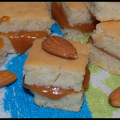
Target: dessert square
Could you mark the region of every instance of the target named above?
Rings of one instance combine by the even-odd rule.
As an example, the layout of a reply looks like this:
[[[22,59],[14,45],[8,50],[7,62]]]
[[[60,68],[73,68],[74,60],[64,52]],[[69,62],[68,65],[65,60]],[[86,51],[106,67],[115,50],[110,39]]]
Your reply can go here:
[[[2,64],[4,61],[6,57],[7,53],[16,53],[21,54],[30,52],[29,51],[29,49],[32,45],[33,41],[37,38],[45,37],[46,36],[50,34],[51,32],[49,28],[50,28],[53,23],[54,25],[54,21],[50,19],[50,15],[48,10],[47,7],[46,2],[0,2],[0,12],[1,10],[0,17],[0,38],[3,38],[1,39],[0,40],[0,44],[2,44],[0,47],[0,63]]]
[[[66,110],[75,111],[79,111],[82,104],[84,87],[83,83],[86,72],[86,67],[90,56],[90,52],[91,48],[89,44],[84,43],[82,44],[74,41],[70,41],[71,44],[76,48],[78,55],[78,57],[74,59],[67,59],[60,57],[56,56],[45,51],[42,47],[42,42],[46,39],[42,38],[40,39],[36,39],[31,49],[27,59],[24,65],[24,69],[23,72],[25,76],[23,82],[24,87],[28,88],[29,89],[33,92],[34,96],[34,100],[37,105],[42,106],[47,106],[52,108],[56,108]],[[47,89],[50,93],[51,89],[53,89],[53,92],[49,94],[47,91]],[[41,89],[45,88],[44,89],[46,90],[39,90]],[[42,91],[46,91],[46,93],[44,92]],[[60,92],[62,93],[57,93]]]
[[[119,54],[120,48],[120,26],[119,28],[120,24],[120,21],[105,21],[103,22],[99,22],[101,23],[97,24],[96,29],[91,36],[92,36],[91,38],[92,42],[91,43],[92,47],[91,54],[90,63],[91,63],[104,69],[113,73],[118,74],[120,75],[120,52]]]
[[[93,16],[89,11],[87,7],[84,2],[51,2],[51,6],[49,5],[50,3],[48,3],[48,7],[50,11],[51,9],[51,15],[53,19],[57,22],[62,32],[65,36],[66,39],[71,39],[69,40],[77,39],[81,38],[90,34],[95,28],[97,22]]]

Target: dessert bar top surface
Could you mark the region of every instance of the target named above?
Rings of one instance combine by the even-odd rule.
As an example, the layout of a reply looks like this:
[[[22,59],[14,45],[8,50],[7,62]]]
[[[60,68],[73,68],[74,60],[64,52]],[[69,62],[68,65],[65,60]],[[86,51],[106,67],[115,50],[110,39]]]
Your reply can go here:
[[[120,21],[107,21],[103,22],[99,22],[101,23],[97,24],[97,30],[95,31],[100,30],[98,28],[100,28],[103,32],[101,33],[103,33],[110,36],[115,38],[119,40],[120,40],[120,34],[119,33],[120,29],[119,25],[120,27]],[[101,32],[102,31],[100,31],[100,32]],[[101,37],[102,37],[102,36],[101,35]]]
[[[72,10],[77,11],[84,10],[88,10],[85,4],[83,3],[85,2],[63,2],[61,3],[66,4],[64,5],[70,9],[68,10],[74,11]]]
[[[42,20],[47,19],[45,20],[50,20],[50,15],[45,2],[0,2],[0,18],[4,16],[7,16],[11,18],[11,20],[14,19],[12,20],[16,19],[27,20],[25,21],[34,19],[38,20]]]
[[[61,68],[61,69],[70,71],[75,72],[79,72],[84,74],[86,65],[87,64],[90,53],[90,49],[91,49],[90,45],[84,43],[82,44],[79,43],[74,41],[70,41],[76,49],[78,54],[78,57],[75,59],[70,59],[70,60],[56,56],[49,53],[44,50],[43,51],[42,44],[42,43],[44,39],[36,39],[32,47],[24,66],[25,67],[36,69],[47,67],[49,67],[53,69],[57,69]]]

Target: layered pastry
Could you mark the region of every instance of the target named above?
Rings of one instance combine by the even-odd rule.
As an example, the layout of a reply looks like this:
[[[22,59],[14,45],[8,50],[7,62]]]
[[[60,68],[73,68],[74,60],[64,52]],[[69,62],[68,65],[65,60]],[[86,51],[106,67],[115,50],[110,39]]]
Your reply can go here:
[[[112,73],[120,75],[120,21],[105,21],[103,22],[99,22],[101,23],[97,24],[96,29],[93,33],[91,37],[89,38],[89,42],[91,45],[92,50],[91,51],[90,63],[96,66],[100,67],[105,70],[108,71],[112,72]]]
[[[0,63],[3,63],[8,52],[9,53],[16,53],[20,54],[27,53],[29,52],[29,48],[32,46],[33,42],[36,38],[41,38],[46,36],[50,34],[51,32],[49,29],[54,22],[54,21],[50,19],[50,14],[47,8],[46,2],[0,2],[0,42]]]
[[[96,21],[96,20],[89,11],[86,6],[84,2],[51,2],[51,7],[50,5],[50,1],[48,4],[49,10],[51,10],[51,14],[53,19],[56,20],[61,30],[61,31],[65,36],[65,38],[69,40],[78,39],[85,36],[90,34],[95,28],[96,25],[98,21]]]
[[[35,40],[33,45],[28,56],[24,65],[23,73],[24,75],[23,83],[24,87],[30,90],[34,95],[34,102],[39,106],[49,107],[54,108],[65,110],[74,111],[78,112],[79,111],[81,107],[83,102],[83,98],[84,88],[88,86],[90,77],[90,72],[87,66],[88,60],[89,62],[90,52],[91,48],[89,44],[85,44],[85,43],[82,44],[74,41],[70,41],[70,42],[75,48],[77,52],[77,58],[73,59],[67,59],[57,56],[56,56],[45,51],[42,47],[42,43],[45,39],[44,38],[40,38]]]
[[[85,3],[89,10],[97,20],[101,21],[116,20],[120,20],[120,2],[85,2]]]

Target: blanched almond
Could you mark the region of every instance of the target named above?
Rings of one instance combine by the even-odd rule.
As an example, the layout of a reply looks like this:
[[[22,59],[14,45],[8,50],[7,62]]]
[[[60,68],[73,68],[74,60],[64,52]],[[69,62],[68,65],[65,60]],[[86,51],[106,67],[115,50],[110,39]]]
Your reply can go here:
[[[77,58],[77,52],[73,45],[67,40],[61,37],[55,36],[51,36],[47,38],[43,41],[42,45],[43,49],[50,53],[60,57],[67,58],[67,59],[70,58]]]

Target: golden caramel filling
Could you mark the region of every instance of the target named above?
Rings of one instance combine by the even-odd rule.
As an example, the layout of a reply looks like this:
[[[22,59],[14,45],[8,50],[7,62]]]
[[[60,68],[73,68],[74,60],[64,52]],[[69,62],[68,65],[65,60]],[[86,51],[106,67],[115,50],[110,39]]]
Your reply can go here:
[[[14,32],[4,33],[0,32],[0,35],[8,38],[11,42],[15,49],[17,53],[22,54],[26,52],[32,45],[34,40],[38,38],[41,38],[47,36],[48,34],[47,32],[39,31],[34,31],[30,32],[24,31],[20,31],[22,32]],[[4,16],[0,19],[0,23],[5,22],[3,21],[8,22],[10,19],[10,17],[6,16]],[[0,50],[3,46],[3,42],[4,41],[0,40]]]
[[[6,16],[2,16],[4,17],[0,18],[0,23],[5,22],[3,21],[8,22],[10,19],[10,17]]]
[[[51,13],[53,18],[58,21],[59,24],[64,27],[68,29],[76,29],[80,30],[84,32],[90,32],[94,30],[96,26],[97,22],[97,20],[93,19],[93,22],[91,24],[87,23],[86,24],[82,24],[79,26],[80,25],[75,25],[72,27],[70,26],[68,22],[67,17],[65,14],[64,10],[62,6],[62,4],[60,4],[60,8],[56,2],[51,2]]]
[[[30,90],[35,92],[39,94],[47,97],[53,99],[59,99],[67,95],[76,94],[76,93],[80,93],[82,91],[78,92],[76,90],[76,92],[72,89],[63,89],[59,87],[48,86],[44,86],[30,85],[25,84],[24,79],[25,79],[25,75],[23,79],[23,84],[25,88],[30,89]],[[86,88],[89,83],[90,76],[90,72],[87,66],[86,69],[86,73],[84,79],[82,88],[84,89],[85,86]]]
[[[88,86],[89,85],[90,77],[90,71],[88,67],[86,67],[86,71],[83,82],[82,87],[84,88]]]
[[[4,42],[2,38],[0,38],[0,52],[1,50],[4,46]]]
[[[41,38],[48,35],[48,33],[47,32],[39,31],[34,31],[30,32],[24,31],[20,31],[22,32],[16,32],[2,33],[0,31],[0,35],[8,38],[11,42],[15,49],[17,53],[22,54],[26,52],[32,45],[34,40],[38,38]]]
[[[30,90],[35,92],[39,94],[47,97],[53,99],[59,99],[67,95],[77,93],[79,92],[74,92],[74,90],[72,89],[63,89],[59,87],[47,86],[40,86],[32,85],[28,85],[24,83],[24,79],[23,82],[24,87],[30,89]]]

